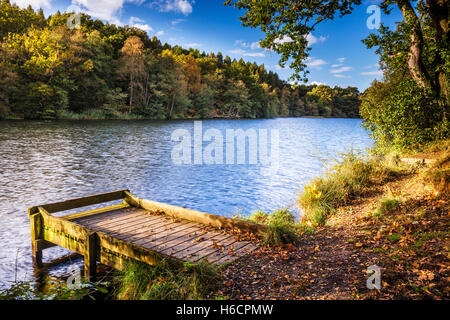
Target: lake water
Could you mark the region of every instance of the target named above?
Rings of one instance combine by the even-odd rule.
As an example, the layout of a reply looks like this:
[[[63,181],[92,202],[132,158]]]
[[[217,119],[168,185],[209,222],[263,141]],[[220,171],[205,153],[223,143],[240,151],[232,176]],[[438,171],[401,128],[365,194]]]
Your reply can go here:
[[[217,129],[225,138],[227,129],[254,129],[259,139],[266,128],[270,139],[271,132],[279,132],[279,166],[268,173],[260,163],[250,165],[247,158],[244,164],[176,164],[171,152],[180,144],[170,138],[177,129],[187,130],[194,137],[194,121],[140,121],[0,122],[0,287],[8,286],[14,280],[29,280],[33,278],[29,223],[27,208],[36,205],[121,189],[130,189],[132,193],[139,197],[186,207],[224,216],[246,215],[256,210],[272,210],[289,206],[296,212],[295,202],[299,192],[311,178],[320,174],[323,169],[322,160],[353,148],[363,150],[373,144],[365,130],[361,128],[361,120],[353,119],[281,118],[262,120],[214,120],[202,121],[203,133],[210,129]],[[44,261],[66,253],[63,249],[53,248],[44,251]],[[247,143],[247,157],[254,151]],[[65,267],[61,266],[51,272],[63,272]],[[276,145],[272,139],[268,147],[274,150]],[[203,147],[209,146],[210,142],[204,142]]]

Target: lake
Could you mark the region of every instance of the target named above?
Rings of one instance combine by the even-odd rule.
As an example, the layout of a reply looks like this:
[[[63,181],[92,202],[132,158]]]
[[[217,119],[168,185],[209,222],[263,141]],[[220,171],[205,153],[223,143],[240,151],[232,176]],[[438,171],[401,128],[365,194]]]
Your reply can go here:
[[[139,197],[186,207],[224,216],[247,215],[257,210],[271,211],[278,208],[289,207],[299,215],[295,203],[299,192],[311,178],[322,173],[324,169],[323,161],[352,148],[362,150],[372,145],[372,141],[358,119],[279,118],[259,120],[206,120],[201,122],[202,130],[199,134],[194,132],[194,121],[68,121],[48,122],[42,121],[0,122],[0,287],[8,286],[12,280],[33,280],[29,223],[27,208],[36,205],[121,189],[128,189]],[[226,130],[253,130],[260,143],[267,133],[268,149],[276,150],[275,140],[270,140],[273,132],[277,132],[279,156],[276,167],[269,171],[260,161],[249,163],[252,154],[260,155],[261,144],[255,151],[251,143],[245,144],[245,163],[239,164],[231,158],[228,162]],[[195,151],[195,138],[203,139],[206,132],[222,133],[224,139],[223,164],[209,164],[206,157],[199,162],[197,156],[202,156],[212,142],[200,142],[200,151]],[[190,145],[181,151],[189,151],[192,161],[179,161],[176,150],[181,149],[179,142],[172,139],[177,132],[191,133]],[[66,253],[64,249],[52,248],[44,251],[44,261]],[[65,271],[64,265],[51,271],[55,274]],[[236,156],[240,158],[236,143]]]

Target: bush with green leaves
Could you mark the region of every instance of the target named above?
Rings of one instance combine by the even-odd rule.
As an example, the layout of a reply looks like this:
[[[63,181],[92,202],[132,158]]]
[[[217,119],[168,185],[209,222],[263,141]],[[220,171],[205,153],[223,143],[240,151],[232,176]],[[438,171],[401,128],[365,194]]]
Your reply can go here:
[[[363,126],[369,130],[372,136],[377,141],[377,146],[386,149],[397,149],[401,151],[419,149],[433,141],[448,138],[450,126],[448,120],[444,115],[442,108],[432,96],[427,94],[410,78],[391,76],[389,79],[383,82],[374,81],[361,97],[362,101],[360,112],[364,120]]]

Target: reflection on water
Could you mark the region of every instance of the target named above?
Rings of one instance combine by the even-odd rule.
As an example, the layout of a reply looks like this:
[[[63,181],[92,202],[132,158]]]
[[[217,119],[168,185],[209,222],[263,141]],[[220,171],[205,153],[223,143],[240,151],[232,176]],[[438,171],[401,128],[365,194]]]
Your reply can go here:
[[[119,189],[130,189],[136,196],[226,216],[237,214],[247,214],[259,209],[268,210],[294,205],[298,192],[311,177],[320,174],[322,166],[321,158],[326,158],[351,148],[364,149],[372,143],[366,132],[360,127],[361,121],[356,119],[332,119],[286,118],[263,120],[217,120],[203,121],[203,129],[216,128],[225,133],[225,129],[278,129],[280,133],[280,162],[278,172],[270,176],[263,176],[259,165],[174,165],[171,160],[171,150],[178,143],[170,141],[172,132],[177,129],[193,130],[193,121],[137,121],[53,122],[0,122],[0,243],[0,288],[12,281],[32,279],[29,221],[26,210],[30,206]],[[44,260],[68,253],[59,247],[44,251]]]

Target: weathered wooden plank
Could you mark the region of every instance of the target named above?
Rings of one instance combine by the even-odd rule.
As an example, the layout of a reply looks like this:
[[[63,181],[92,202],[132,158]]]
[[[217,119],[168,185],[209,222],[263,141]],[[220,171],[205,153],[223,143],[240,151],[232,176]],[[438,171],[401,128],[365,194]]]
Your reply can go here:
[[[175,247],[185,242],[191,242],[193,243],[200,238],[204,239],[204,237],[208,237],[210,234],[200,226],[197,224],[189,228],[181,230],[177,232],[175,232],[163,237],[161,245],[158,246],[158,250],[162,250],[161,252],[166,251],[163,253],[168,253],[168,249]]]
[[[137,205],[147,210],[159,210],[170,216],[195,222],[219,228],[236,228],[242,231],[256,233],[254,234],[261,233],[266,229],[265,225],[258,224],[224,217],[203,212],[157,202],[138,198],[127,192],[125,192],[126,196],[123,200],[133,205]]]
[[[151,265],[155,264],[163,258],[172,263],[183,263],[179,260],[151,250],[144,248],[133,243],[129,243],[116,238],[111,237],[105,233],[99,232],[97,234],[99,241],[99,256],[100,262],[117,269],[122,270],[127,262],[133,259]]]
[[[60,202],[53,203],[40,206],[44,208],[48,213],[52,213],[69,210],[77,208],[83,207],[116,200],[122,199],[127,195],[124,193],[129,191],[127,190],[120,190],[112,192],[93,195],[91,196],[76,198]]]
[[[155,238],[151,239],[151,242],[146,243],[145,246],[153,249],[159,252],[167,251],[169,248],[169,246],[172,247],[183,245],[186,243],[191,246],[195,244],[194,240],[200,237],[199,236],[204,234],[199,227],[196,233],[189,232],[188,234],[186,230],[182,230],[180,233],[175,235],[170,232],[160,232],[155,234]],[[171,242],[169,245],[169,241]]]
[[[171,246],[167,248],[162,248],[161,251],[167,254],[181,257],[189,254],[186,252],[196,252],[205,248],[212,246],[214,242],[211,241],[213,240],[217,243],[230,237],[230,235],[225,234],[221,234],[214,232],[208,232],[190,241],[185,241],[176,245],[177,246]],[[202,238],[202,241],[194,241],[199,238]]]
[[[112,233],[113,233],[120,229],[125,228],[139,224],[143,225],[145,223],[150,220],[148,218],[141,214],[131,216],[126,219],[119,220],[115,222],[104,224],[106,223],[99,223],[88,226],[92,229],[109,231],[107,232]],[[158,220],[152,220],[152,221],[148,223],[157,223],[160,221]]]
[[[250,242],[246,241],[241,241],[233,244],[233,248],[234,248],[232,252],[228,251],[224,251],[220,253],[212,253],[208,255],[203,257],[202,259],[207,259],[211,263],[218,265],[220,265],[231,262],[255,250],[256,246]]]
[[[159,217],[150,221],[149,216],[144,216],[140,219],[135,219],[131,221],[118,226],[113,225],[105,227],[103,226],[95,227],[96,230],[100,230],[110,235],[123,235],[127,233],[121,230],[121,228],[125,228],[136,223],[141,223],[141,230],[145,229],[154,232],[164,227],[173,225],[173,222],[168,219],[163,218]],[[127,235],[133,235],[128,233]]]
[[[62,218],[51,216],[43,208],[39,207],[41,214],[43,226],[43,240],[47,241],[76,252],[84,255],[85,251],[86,241],[87,236],[90,234],[90,230],[85,227],[70,221],[65,220]]]
[[[122,209],[130,207],[130,205],[126,203],[121,203],[123,204],[119,204],[96,209],[72,214],[63,216],[65,219],[69,220],[73,220],[83,218],[88,218],[88,217],[92,218],[93,215],[99,215],[103,213],[107,214],[113,211]]]
[[[123,237],[123,240],[128,241],[132,241],[140,244],[145,247],[147,242],[154,240],[152,239],[157,239],[160,237],[168,236],[164,234],[157,234],[150,228],[145,228],[130,236]],[[173,236],[174,239],[184,234],[185,230],[192,228],[199,229],[198,224],[192,223],[184,223],[177,226],[171,229],[169,236]],[[153,238],[149,239],[150,236],[154,236]]]
[[[103,230],[107,230],[107,233],[112,236],[120,235],[123,233],[131,233],[135,231],[138,232],[143,229],[152,226],[157,225],[161,223],[161,218],[154,216],[149,216],[144,219],[140,220],[136,220],[125,225],[123,225],[118,228],[106,228]]]
[[[149,247],[152,246],[152,242],[163,237],[168,236],[177,232],[188,228],[193,226],[197,226],[197,224],[193,223],[185,222],[187,223],[182,223],[178,224],[172,228],[164,230],[165,231],[160,231],[152,229],[145,233],[140,235],[132,240],[132,241],[141,245],[145,247]]]
[[[106,219],[111,219],[116,217],[125,215],[130,213],[136,207],[126,207],[128,208],[119,209],[105,212],[101,214],[85,217],[83,217],[75,219],[71,219],[69,220],[74,221],[77,223],[83,224],[89,222],[102,221]],[[62,217],[65,218],[66,216]]]
[[[143,212],[133,211],[126,211],[128,212],[123,212],[122,214],[109,218],[107,217],[93,221],[88,220],[81,223],[83,225],[90,228],[97,227],[107,227],[113,225],[118,225],[126,223],[133,220],[134,219],[140,219],[144,217],[144,213]]]
[[[194,262],[199,260],[211,254],[216,253],[220,254],[228,249],[232,245],[236,242],[234,235],[229,235],[222,238],[221,240],[217,241],[213,239],[206,240],[205,242],[200,245],[191,247],[181,251],[176,252],[171,255],[183,260],[186,260]]]

